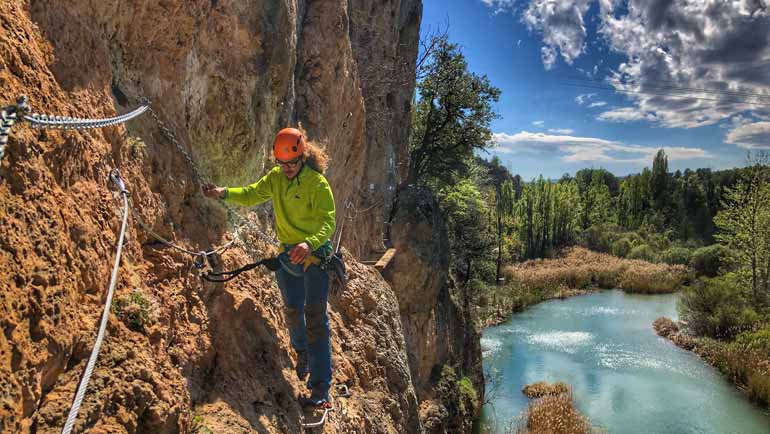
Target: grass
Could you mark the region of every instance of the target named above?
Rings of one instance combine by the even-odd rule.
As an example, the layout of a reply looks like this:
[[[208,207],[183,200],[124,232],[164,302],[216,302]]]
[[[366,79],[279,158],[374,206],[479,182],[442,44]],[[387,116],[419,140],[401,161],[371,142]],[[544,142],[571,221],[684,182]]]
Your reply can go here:
[[[595,289],[610,289],[619,288],[631,293],[657,294],[675,292],[688,280],[688,270],[685,266],[651,263],[646,261],[618,258],[607,254],[594,252],[581,247],[574,247],[564,250],[559,258],[551,259],[538,259],[504,267],[503,274],[506,280],[506,285],[493,288],[483,296],[484,302],[479,312],[483,325],[490,326],[506,320],[510,313],[519,311],[529,306],[548,299],[568,297],[583,294]]]

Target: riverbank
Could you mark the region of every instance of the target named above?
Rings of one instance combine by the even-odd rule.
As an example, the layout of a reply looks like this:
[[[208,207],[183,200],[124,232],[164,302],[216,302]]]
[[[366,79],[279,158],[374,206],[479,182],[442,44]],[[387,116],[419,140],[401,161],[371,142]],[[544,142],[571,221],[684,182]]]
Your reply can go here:
[[[770,351],[746,339],[737,339],[733,341],[723,341],[702,337],[694,337],[669,318],[662,317],[655,320],[653,327],[658,335],[667,339],[680,348],[693,352],[719,371],[752,401],[770,410]]]
[[[530,260],[519,264],[507,266],[503,269],[505,283],[497,287],[493,287],[480,297],[479,313],[482,324],[486,327],[494,326],[505,321],[514,313],[546,300],[586,294],[598,289],[611,289],[618,288],[630,293],[659,294],[678,291],[687,281],[688,275],[686,267],[678,265],[656,264],[641,260],[624,259],[578,247],[573,247],[564,250],[557,258]]]
[[[619,290],[607,290],[568,299],[542,302],[514,316],[502,325],[486,329],[482,338],[485,371],[492,373],[489,385],[498,379],[497,387],[488,386],[491,391],[490,406],[485,408],[479,425],[488,428],[483,433],[504,434],[508,426],[527,422],[522,418],[531,401],[521,392],[525,386],[537,381],[562,382],[572,387],[575,405],[600,432],[643,434],[653,432],[705,434],[719,432],[739,432],[745,434],[767,434],[770,416],[727,381],[722,374],[699,358],[678,348],[656,335],[650,324],[661,315],[677,320],[677,293],[650,296],[627,293]]]

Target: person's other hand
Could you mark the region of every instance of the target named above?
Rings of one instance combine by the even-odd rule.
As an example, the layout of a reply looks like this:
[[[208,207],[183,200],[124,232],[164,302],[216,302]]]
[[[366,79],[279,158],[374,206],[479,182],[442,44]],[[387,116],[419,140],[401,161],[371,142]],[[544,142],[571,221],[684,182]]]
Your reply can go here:
[[[299,264],[303,263],[311,252],[311,248],[307,242],[303,242],[296,245],[289,251],[289,255],[291,260],[293,264]]]
[[[202,191],[205,196],[211,198],[222,198],[225,192],[225,188],[221,187],[217,187],[216,185],[212,184],[206,184],[202,186]]]

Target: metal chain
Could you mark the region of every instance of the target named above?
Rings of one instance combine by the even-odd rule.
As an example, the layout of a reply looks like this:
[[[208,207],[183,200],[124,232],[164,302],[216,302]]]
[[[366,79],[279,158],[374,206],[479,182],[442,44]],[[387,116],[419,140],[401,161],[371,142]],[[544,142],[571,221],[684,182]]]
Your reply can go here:
[[[110,118],[81,118],[42,114],[34,113],[30,115],[26,114],[29,110],[27,103],[27,97],[24,94],[17,99],[16,105],[7,106],[0,111],[0,161],[4,155],[11,127],[18,121],[24,121],[29,122],[32,128],[41,129],[89,129],[106,127],[126,122],[142,114],[150,107],[146,104],[128,113]]]
[[[201,185],[209,183],[195,163],[192,157],[183,144],[179,141],[174,133],[152,108],[148,99],[144,98],[146,105],[150,106],[149,110],[150,114],[156,122],[164,135],[177,149],[181,153],[192,169],[197,182]],[[240,238],[245,247],[248,243],[241,235],[241,230],[246,227],[257,235],[261,239],[273,245],[279,245],[279,242],[265,233],[252,222],[244,217],[231,206],[223,201],[220,201],[226,210],[231,223],[235,228],[235,236]]]
[[[191,156],[184,146],[176,137],[172,130],[161,120],[159,116],[150,104],[149,99],[145,98],[145,103],[149,108],[149,113],[156,122],[164,135],[177,149],[183,156],[193,171],[197,182],[201,185],[208,183],[208,180],[204,177]]]
[[[90,129],[106,127],[126,122],[140,115],[150,108],[148,105],[143,105],[128,113],[110,118],[98,118],[94,119],[86,118],[68,117],[34,113],[30,115],[23,115],[22,119],[30,123],[33,128],[48,129]]]

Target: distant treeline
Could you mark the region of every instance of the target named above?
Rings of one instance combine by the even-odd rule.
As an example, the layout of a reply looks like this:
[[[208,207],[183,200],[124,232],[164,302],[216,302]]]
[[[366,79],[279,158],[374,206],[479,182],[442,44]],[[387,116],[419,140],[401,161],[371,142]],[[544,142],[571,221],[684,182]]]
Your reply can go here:
[[[611,233],[638,231],[643,233],[663,235],[669,241],[696,247],[713,243],[715,231],[714,218],[721,209],[723,196],[748,169],[742,168],[715,171],[703,169],[669,172],[666,152],[660,149],[652,161],[652,168],[647,167],[640,173],[619,178],[605,169],[582,169],[573,176],[566,174],[557,180],[548,180],[541,177],[527,182],[518,175],[514,175],[495,157],[489,161],[478,158],[478,163],[487,169],[489,175],[488,188],[495,188],[502,201],[510,203],[510,209],[499,209],[502,233],[508,240],[510,259],[519,260],[550,256],[555,249],[580,242],[596,250],[627,255],[622,245],[615,245],[619,252],[613,252]]]

